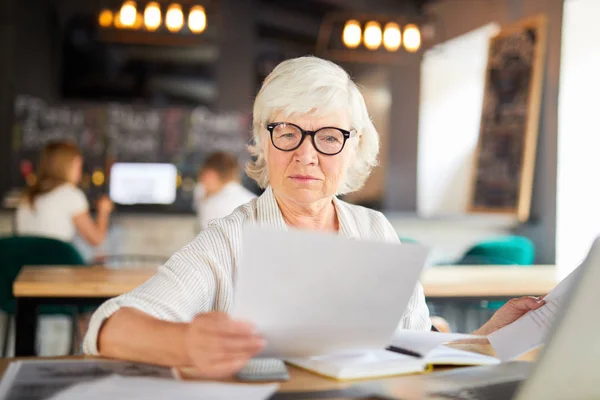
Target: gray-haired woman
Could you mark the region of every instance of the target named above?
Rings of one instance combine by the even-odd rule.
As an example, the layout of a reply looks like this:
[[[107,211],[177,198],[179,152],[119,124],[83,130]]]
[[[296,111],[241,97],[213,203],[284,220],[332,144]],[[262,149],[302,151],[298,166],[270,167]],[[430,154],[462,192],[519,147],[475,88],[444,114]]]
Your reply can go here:
[[[262,196],[236,209],[231,215],[215,221],[193,241],[178,252],[147,282],[131,292],[108,301],[99,308],[92,318],[84,343],[85,353],[172,366],[193,366],[203,375],[214,378],[230,375],[243,367],[249,358],[261,351],[265,344],[249,324],[230,319],[226,314],[232,304],[233,287],[232,278],[238,266],[242,229],[245,224],[255,223],[283,230],[293,228],[331,232],[348,237],[397,243],[398,239],[393,227],[381,213],[341,201],[335,196],[358,190],[376,164],[379,145],[378,134],[369,117],[363,97],[346,72],[336,64],[314,57],[303,57],[282,62],[266,79],[255,100],[253,114],[253,132],[255,145],[250,149],[256,160],[247,166],[247,172],[265,191]],[[399,325],[402,329],[429,330],[431,325],[421,285],[417,284]]]

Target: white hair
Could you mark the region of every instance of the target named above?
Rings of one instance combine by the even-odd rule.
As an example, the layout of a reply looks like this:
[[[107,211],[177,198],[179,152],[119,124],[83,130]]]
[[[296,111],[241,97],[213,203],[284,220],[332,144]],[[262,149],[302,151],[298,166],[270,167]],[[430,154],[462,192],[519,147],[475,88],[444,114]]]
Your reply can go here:
[[[267,76],[254,102],[253,115],[253,134],[254,144],[248,147],[255,159],[247,164],[246,173],[264,189],[269,183],[266,161],[266,145],[269,139],[266,127],[276,113],[281,112],[287,115],[304,115],[309,114],[316,117],[321,117],[334,112],[348,112],[351,123],[350,129],[356,130],[359,135],[355,156],[350,165],[343,181],[337,190],[337,194],[343,194],[355,191],[361,188],[373,168],[378,162],[377,157],[379,149],[379,135],[370,119],[363,96],[346,71],[332,62],[311,56],[307,56],[283,61]]]

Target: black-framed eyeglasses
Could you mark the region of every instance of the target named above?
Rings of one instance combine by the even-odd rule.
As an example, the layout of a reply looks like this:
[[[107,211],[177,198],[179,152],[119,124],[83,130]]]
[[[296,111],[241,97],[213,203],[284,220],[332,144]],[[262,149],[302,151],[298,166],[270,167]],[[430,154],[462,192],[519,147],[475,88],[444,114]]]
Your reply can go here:
[[[320,153],[326,155],[335,155],[340,153],[343,149],[347,140],[355,134],[355,130],[350,131],[335,127],[324,127],[314,131],[307,131],[294,124],[285,122],[275,122],[267,125],[267,129],[270,133],[272,143],[274,147],[282,151],[293,151],[300,147],[306,136],[311,136],[312,142],[315,149]]]

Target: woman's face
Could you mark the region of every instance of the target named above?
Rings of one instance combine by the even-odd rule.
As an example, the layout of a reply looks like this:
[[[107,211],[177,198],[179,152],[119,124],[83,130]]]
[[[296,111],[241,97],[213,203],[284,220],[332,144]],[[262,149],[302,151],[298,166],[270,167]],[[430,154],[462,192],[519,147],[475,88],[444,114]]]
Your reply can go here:
[[[83,160],[81,156],[76,156],[78,157],[75,157],[68,172],[68,178],[69,182],[75,185],[79,184],[80,180],[81,180],[82,174]]]
[[[331,156],[318,153],[313,145],[311,138],[307,136],[297,150],[289,151],[282,151],[274,147],[269,136],[265,142],[267,166],[270,184],[274,192],[278,197],[287,199],[300,205],[309,205],[323,199],[330,198],[335,195],[343,180],[350,163],[354,155],[356,138],[349,138],[341,153]],[[347,113],[340,112],[323,117],[316,117],[308,115],[298,116],[286,116],[281,113],[275,114],[271,122],[286,122],[295,124],[305,130],[315,131],[323,127],[335,127],[350,131],[350,119]]]

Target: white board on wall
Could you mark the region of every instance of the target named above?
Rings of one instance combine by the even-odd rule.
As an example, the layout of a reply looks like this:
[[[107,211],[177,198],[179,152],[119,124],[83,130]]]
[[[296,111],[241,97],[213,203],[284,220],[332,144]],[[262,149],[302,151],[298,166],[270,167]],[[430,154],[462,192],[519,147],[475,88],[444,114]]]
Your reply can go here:
[[[421,67],[421,80],[418,151],[417,206],[419,214],[425,216],[437,216],[461,214],[466,212],[469,201],[473,164],[473,154],[477,145],[483,98],[489,39],[499,31],[499,24],[492,23],[441,44],[427,51],[424,55]]]
[[[600,124],[598,117],[600,85],[600,25],[597,20],[600,13],[600,0],[569,0],[564,3],[560,76],[558,124],[558,148],[556,248],[557,270],[559,277],[564,277],[583,261],[595,237],[600,234]]]

